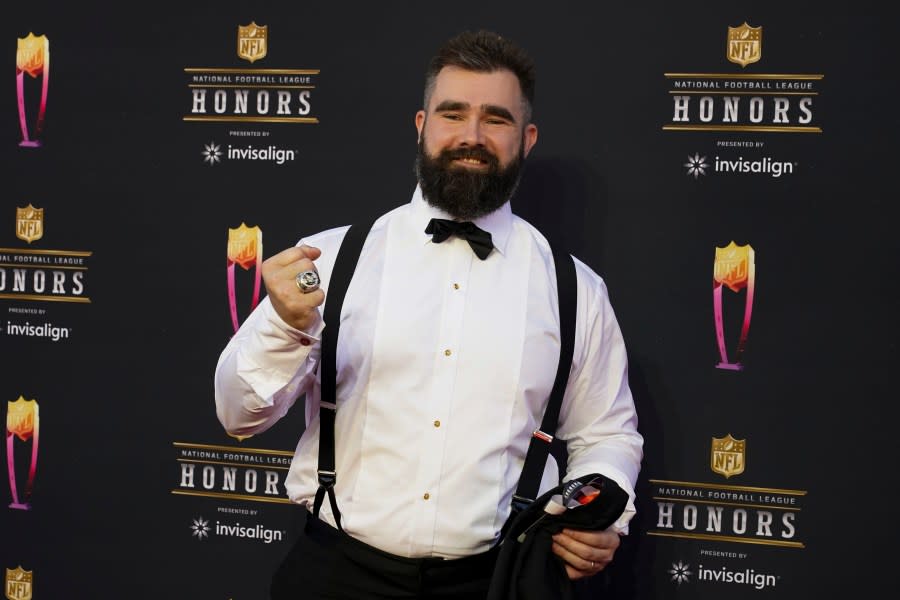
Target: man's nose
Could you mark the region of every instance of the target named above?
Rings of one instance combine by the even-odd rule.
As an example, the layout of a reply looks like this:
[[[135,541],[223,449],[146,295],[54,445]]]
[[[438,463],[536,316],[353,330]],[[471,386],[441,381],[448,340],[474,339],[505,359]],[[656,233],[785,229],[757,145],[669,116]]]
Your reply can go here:
[[[464,145],[475,146],[483,145],[484,141],[483,128],[481,122],[477,119],[469,119],[466,123],[461,135],[460,143]]]

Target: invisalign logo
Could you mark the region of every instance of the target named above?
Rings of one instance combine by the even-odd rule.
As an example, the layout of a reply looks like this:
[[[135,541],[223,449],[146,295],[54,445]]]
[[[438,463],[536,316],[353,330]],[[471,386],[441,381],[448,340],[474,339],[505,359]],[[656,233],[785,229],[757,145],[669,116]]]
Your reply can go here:
[[[229,145],[227,151],[227,155],[230,160],[243,160],[266,161],[273,162],[279,165],[283,164],[287,161],[293,161],[296,157],[296,151],[282,149],[272,145],[262,148],[256,148],[252,145],[247,147],[234,147]]]
[[[216,525],[215,530],[217,535],[231,537],[235,537],[251,539],[256,539],[264,543],[268,544],[274,541],[283,541],[285,531],[264,528],[263,526],[258,524],[252,527],[247,527],[243,526],[239,523],[232,525],[216,521]]]
[[[707,581],[750,585],[758,590],[776,586],[777,578],[775,575],[758,573],[751,569],[746,569],[742,571],[733,571],[724,566],[718,569],[708,569],[699,564],[698,571],[698,581]]]
[[[245,147],[228,145],[223,153],[221,146],[213,142],[204,145],[204,149],[201,154],[205,163],[212,166],[220,162],[225,158],[229,160],[243,160],[271,162],[282,166],[286,162],[296,160],[297,151],[292,149],[285,149],[272,145],[260,148],[250,145]]]
[[[778,178],[784,175],[792,175],[797,167],[797,163],[788,161],[777,161],[770,157],[754,160],[748,160],[740,156],[734,160],[715,156],[711,166],[707,161],[707,157],[696,154],[689,155],[687,162],[682,165],[686,168],[687,175],[697,179],[701,176],[705,176],[711,167],[715,173],[755,174],[769,175],[773,178]]]
[[[24,325],[13,323],[7,320],[7,326],[6,330],[8,335],[24,336],[29,337],[40,337],[49,338],[54,341],[58,341],[63,338],[69,338],[70,332],[70,328],[56,326],[51,323],[45,323],[38,325],[34,325],[27,321]]]

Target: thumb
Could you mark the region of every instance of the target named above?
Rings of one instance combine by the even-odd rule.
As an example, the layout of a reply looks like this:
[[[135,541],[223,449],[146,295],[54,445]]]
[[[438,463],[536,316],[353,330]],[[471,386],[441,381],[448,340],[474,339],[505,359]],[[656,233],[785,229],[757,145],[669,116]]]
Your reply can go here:
[[[300,246],[300,248],[308,259],[313,260],[319,258],[321,254],[321,250],[318,248],[304,244]]]

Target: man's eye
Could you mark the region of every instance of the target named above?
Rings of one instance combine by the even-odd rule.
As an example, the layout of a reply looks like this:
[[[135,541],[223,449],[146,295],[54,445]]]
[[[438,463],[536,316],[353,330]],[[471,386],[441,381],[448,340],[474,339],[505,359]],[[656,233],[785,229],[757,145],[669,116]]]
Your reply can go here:
[[[443,113],[443,118],[450,120],[457,121],[462,120],[462,116],[458,114],[454,113]]]
[[[489,119],[486,121],[488,124],[495,125],[503,125],[507,123],[505,120],[501,119]]]

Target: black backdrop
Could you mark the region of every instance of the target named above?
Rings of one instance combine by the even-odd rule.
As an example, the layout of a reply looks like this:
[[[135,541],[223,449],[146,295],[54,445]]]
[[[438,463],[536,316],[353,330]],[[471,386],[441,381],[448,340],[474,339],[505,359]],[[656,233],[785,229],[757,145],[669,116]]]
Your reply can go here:
[[[890,410],[897,352],[895,198],[897,58],[887,16],[850,7],[717,3],[481,3],[476,6],[330,3],[275,5],[219,2],[176,7],[55,3],[7,6],[0,29],[8,75],[0,97],[0,141],[6,186],[0,209],[0,344],[3,360],[0,388],[9,431],[22,431],[18,409],[38,407],[39,447],[32,494],[24,494],[35,437],[7,435],[4,447],[24,509],[0,508],[0,553],[8,598],[263,599],[269,574],[289,543],[294,510],[262,484],[266,477],[280,478],[304,420],[300,409],[263,435],[238,442],[224,434],[213,415],[212,376],[217,356],[232,332],[226,273],[229,229],[259,227],[266,258],[300,237],[405,203],[413,190],[414,113],[420,106],[425,62],[441,41],[462,29],[494,28],[532,51],[539,69],[535,119],[541,132],[513,208],[547,232],[565,231],[572,251],[604,276],[631,353],[630,377],[646,442],[637,517],[610,570],[581,588],[582,596],[618,598],[843,596],[857,588],[889,589],[893,564],[890,469],[896,449]],[[311,71],[308,123],[193,121],[189,69]],[[755,298],[742,371],[718,369],[711,284],[716,251],[732,242],[755,249]],[[674,123],[675,81],[812,81],[813,89],[794,94],[758,93],[766,107],[762,122],[723,123],[721,103],[708,123],[696,112],[702,94],[692,94],[690,123]],[[50,40],[49,94],[41,148],[22,148],[12,64],[17,40],[33,32]],[[744,25],[763,28],[758,61],[743,66],[727,60],[727,30]],[[747,291],[723,290],[724,337],[733,358]],[[251,63],[237,55],[238,27],[267,26],[267,55]],[[811,98],[813,132],[791,130],[771,116],[775,95],[791,101],[790,126],[799,126],[799,99]],[[246,160],[229,157],[227,147],[294,150],[292,161]],[[254,271],[235,268],[237,313],[242,320],[250,309]],[[737,439],[739,472],[716,470],[714,441]],[[25,240],[19,212],[30,205],[43,211],[41,238]],[[24,76],[25,105],[32,137],[40,83]],[[77,257],[76,270],[22,262],[23,257]],[[740,172],[742,162],[790,164],[790,173]],[[54,270],[63,271],[65,293],[33,289],[36,276],[51,281]],[[723,523],[711,525],[707,515],[723,510]],[[702,173],[689,170],[694,156],[704,160]],[[26,271],[17,290],[14,270]],[[71,276],[84,278],[78,295]],[[207,145],[224,153],[210,160]]]

